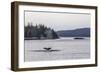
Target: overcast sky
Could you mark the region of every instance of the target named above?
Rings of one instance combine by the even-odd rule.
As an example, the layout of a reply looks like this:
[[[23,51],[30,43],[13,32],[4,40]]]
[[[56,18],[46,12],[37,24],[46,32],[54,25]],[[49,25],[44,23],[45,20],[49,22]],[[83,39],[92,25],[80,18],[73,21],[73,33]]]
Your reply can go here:
[[[26,11],[25,12],[25,26],[28,25],[28,22],[32,22],[34,24],[32,25],[40,24],[44,24],[44,25],[53,29],[56,31],[63,30],[70,30],[80,28],[86,28],[90,27],[90,14],[85,14],[71,13],[58,13],[44,12],[34,12],[30,11],[32,12]]]

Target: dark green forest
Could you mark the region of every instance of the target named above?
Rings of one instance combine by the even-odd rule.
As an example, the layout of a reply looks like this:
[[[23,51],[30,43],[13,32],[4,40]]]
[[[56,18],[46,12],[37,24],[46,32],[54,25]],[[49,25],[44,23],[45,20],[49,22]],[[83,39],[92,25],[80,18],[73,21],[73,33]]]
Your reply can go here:
[[[31,39],[35,40],[42,39],[55,39],[59,38],[57,34],[54,30],[49,27],[44,26],[44,24],[40,24],[33,26],[32,24],[28,23],[28,25],[23,28],[25,28],[24,31],[24,36],[26,40],[30,40]]]

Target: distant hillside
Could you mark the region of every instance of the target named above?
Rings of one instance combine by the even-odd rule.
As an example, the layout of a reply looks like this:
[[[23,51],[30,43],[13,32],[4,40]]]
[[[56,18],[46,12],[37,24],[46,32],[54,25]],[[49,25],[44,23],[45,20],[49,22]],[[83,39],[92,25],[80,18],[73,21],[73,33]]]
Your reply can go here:
[[[80,29],[70,30],[63,30],[55,32],[59,35],[57,36],[66,37],[90,37],[90,28],[78,28]]]

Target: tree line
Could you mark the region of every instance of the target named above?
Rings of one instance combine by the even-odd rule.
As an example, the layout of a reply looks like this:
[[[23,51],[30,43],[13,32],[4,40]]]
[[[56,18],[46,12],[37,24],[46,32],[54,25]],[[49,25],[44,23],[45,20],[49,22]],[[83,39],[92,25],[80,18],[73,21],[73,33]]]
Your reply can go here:
[[[34,25],[33,27],[32,23],[28,23],[28,25],[23,28],[25,28],[24,33],[24,37],[27,39],[35,39],[33,40],[40,39],[55,39],[59,38],[57,34],[54,30],[49,27],[44,26],[44,24],[42,24]]]

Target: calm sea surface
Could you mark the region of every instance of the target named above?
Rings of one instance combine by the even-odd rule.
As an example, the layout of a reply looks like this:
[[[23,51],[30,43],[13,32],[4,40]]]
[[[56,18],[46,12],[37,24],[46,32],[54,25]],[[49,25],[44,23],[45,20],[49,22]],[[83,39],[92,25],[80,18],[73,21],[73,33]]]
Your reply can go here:
[[[25,55],[25,58],[24,58],[26,62],[31,61],[44,61],[55,60],[59,60],[74,59],[85,59],[90,58],[90,40],[89,38],[81,39],[73,39],[72,37],[70,38],[66,37],[68,38],[64,38],[52,40],[25,40],[25,53],[24,51]],[[47,47],[45,48],[49,47],[52,49],[49,51],[47,51],[44,49],[43,48]]]

